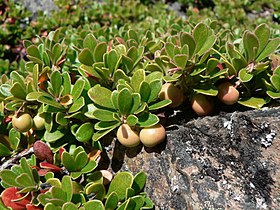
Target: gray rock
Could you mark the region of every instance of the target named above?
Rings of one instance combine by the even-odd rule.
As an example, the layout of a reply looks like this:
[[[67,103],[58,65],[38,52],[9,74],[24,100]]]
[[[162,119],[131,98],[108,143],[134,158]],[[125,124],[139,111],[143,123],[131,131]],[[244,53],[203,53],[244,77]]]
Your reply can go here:
[[[22,2],[24,6],[34,14],[35,14],[40,11],[42,11],[47,14],[51,12],[52,11],[57,9],[57,7],[53,2],[52,0],[18,0]]]
[[[115,145],[109,152],[109,157],[103,157],[100,164],[104,167],[111,167],[112,171],[127,170],[135,173],[143,169],[148,175],[146,190],[158,209],[165,210],[208,209],[244,209],[248,210],[273,209],[280,209],[280,162],[279,158],[280,148],[280,108],[267,109],[223,114],[189,120],[184,120],[188,114],[183,112],[179,112],[168,120],[167,131],[167,141],[154,148],[145,148],[139,147],[132,149],[125,148],[116,141]]]

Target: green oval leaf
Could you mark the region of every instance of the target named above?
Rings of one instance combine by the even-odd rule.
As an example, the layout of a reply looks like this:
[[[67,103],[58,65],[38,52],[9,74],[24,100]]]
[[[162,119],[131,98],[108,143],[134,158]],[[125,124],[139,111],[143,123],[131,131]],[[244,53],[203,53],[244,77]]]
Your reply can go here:
[[[138,116],[138,121],[137,125],[139,125],[141,127],[149,127],[154,125],[158,123],[159,121],[159,117],[158,119],[157,115],[150,113],[143,113],[145,114],[140,114],[142,115]]]
[[[274,38],[276,39],[271,39],[265,47],[260,53],[256,59],[257,62],[261,61],[265,58],[271,54],[276,50],[280,43],[280,38]]]
[[[107,49],[107,44],[105,42],[101,42],[97,44],[95,48],[94,53],[93,52],[95,62],[99,62],[103,61],[103,55],[106,53]]]
[[[94,132],[93,129],[93,125],[89,122],[82,124],[78,129],[76,132],[75,136],[78,141],[82,142],[86,142],[90,140],[91,139]]]
[[[94,64],[94,60],[93,55],[90,50],[91,49],[86,48],[84,49],[79,53],[78,58],[81,63],[88,66],[92,66]]]
[[[91,115],[92,117],[101,121],[115,121],[116,119],[114,117],[114,112],[107,110],[99,109],[97,109],[93,111]]]
[[[126,88],[124,88],[119,92],[118,97],[118,107],[121,114],[122,115],[126,117],[129,112],[132,105],[132,95],[130,91]]]
[[[103,203],[99,200],[93,200],[86,202],[84,205],[85,210],[94,210],[92,209],[97,210],[105,210]]]
[[[154,110],[158,110],[159,109],[167,106],[172,103],[172,100],[168,99],[164,100],[150,104],[149,103],[149,107],[148,107],[150,111]]]
[[[253,77],[253,75],[249,73],[248,73],[246,69],[241,69],[238,74],[239,79],[243,82],[249,82]]]
[[[134,90],[134,91],[139,93],[140,92],[140,88],[141,84],[145,79],[145,71],[142,69],[140,69],[135,72],[134,73],[131,79],[131,85]]]
[[[88,94],[88,95],[92,101],[100,106],[108,108],[113,109],[115,108],[111,100],[111,97],[112,91],[106,88],[102,87],[99,85],[95,85],[93,88],[89,89]]]
[[[117,193],[113,192],[107,197],[105,204],[105,209],[107,210],[116,209],[118,205],[118,201],[119,201]]]
[[[53,72],[50,76],[50,80],[52,88],[53,91],[55,96],[57,97],[61,94],[60,93],[62,82],[62,77],[59,71],[53,71]]]
[[[24,99],[25,100],[27,93],[26,94],[26,89],[22,89],[24,88],[17,82],[15,82],[11,88],[10,91],[14,97],[21,99]]]
[[[242,99],[238,101],[238,103],[244,106],[256,109],[260,109],[261,107],[267,103],[268,103],[268,100],[263,98],[249,97],[251,98]]]
[[[54,142],[62,138],[65,134],[65,130],[55,130],[57,131],[51,132],[45,131],[44,137],[45,141],[50,142]]]
[[[119,201],[123,201],[125,199],[126,193],[127,188],[131,188],[131,187],[133,183],[133,176],[131,173],[127,172],[119,172],[114,178],[111,182],[110,186],[109,187],[107,195],[109,195],[113,192],[115,192],[117,194]]]
[[[86,194],[94,193],[95,197],[95,199],[102,200],[103,200],[103,199],[105,196],[106,191],[104,186],[103,184],[95,183],[93,184],[92,184],[86,188],[85,193],[86,191]],[[101,202],[102,206],[104,205]]]
[[[77,166],[74,158],[67,152],[63,152],[62,155],[62,159],[61,157],[62,163],[69,172],[76,171],[78,166]]]
[[[188,56],[184,54],[178,54],[176,55],[175,55],[173,59],[176,66],[177,66],[182,69],[184,69],[186,66],[188,60]]]
[[[79,78],[75,83],[71,92],[71,96],[72,95],[74,100],[78,99],[81,95],[83,90],[84,90],[84,87],[86,82],[81,78]]]
[[[132,188],[134,189],[135,193],[136,194],[140,193],[144,188],[146,183],[147,177],[146,173],[142,171],[138,173],[137,173],[134,178]]]
[[[140,89],[141,101],[146,102],[149,100],[151,92],[151,88],[150,86],[147,82],[143,81],[141,84]]]

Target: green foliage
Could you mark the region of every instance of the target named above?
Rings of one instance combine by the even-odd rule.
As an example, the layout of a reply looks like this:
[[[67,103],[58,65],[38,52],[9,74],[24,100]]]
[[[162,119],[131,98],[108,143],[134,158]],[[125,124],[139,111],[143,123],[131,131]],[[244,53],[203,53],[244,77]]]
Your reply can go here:
[[[146,176],[142,171],[134,176],[127,172],[119,172],[110,184],[106,186],[102,173],[96,169],[98,156],[102,150],[102,139],[123,124],[127,124],[136,131],[159,123],[158,113],[165,111],[172,101],[168,99],[162,99],[160,95],[163,83],[171,83],[182,91],[186,101],[182,106],[189,107],[194,95],[202,94],[213,99],[219,95],[219,83],[228,82],[236,88],[239,94],[238,103],[251,108],[260,108],[273,100],[280,98],[279,31],[269,17],[262,19],[256,17],[252,21],[248,19],[247,12],[256,10],[264,1],[236,1],[228,3],[214,1],[213,11],[208,10],[205,1],[179,1],[188,5],[189,18],[179,17],[174,13],[166,10],[166,5],[144,1],[92,1],[80,0],[78,6],[71,0],[55,1],[58,9],[47,16],[40,11],[36,18],[21,5],[20,1],[5,1],[0,3],[0,23],[1,27],[0,38],[0,157],[9,157],[31,147],[38,138],[46,143],[54,154],[54,163],[38,161],[34,156],[29,160],[22,158],[19,165],[15,165],[10,169],[4,169],[0,173],[2,187],[7,189],[15,187],[28,196],[32,196],[31,204],[48,209],[150,209],[154,206],[143,191],[146,181]],[[33,118],[39,114],[45,122],[42,130],[32,129],[21,133],[16,130],[11,122],[12,116],[23,112],[27,113]],[[271,8],[278,8],[277,3],[270,1],[265,4]],[[210,18],[214,11],[217,18],[205,19],[205,15]],[[43,192],[43,187],[47,185],[47,191]],[[192,10],[194,5],[199,10]]]
[[[18,193],[23,193],[27,194],[22,199],[26,199],[29,203],[41,209],[86,209],[98,209],[102,210],[111,209],[152,209],[154,205],[143,191],[146,181],[146,173],[140,172],[134,176],[128,172],[121,172],[117,173],[107,188],[104,185],[102,173],[99,171],[90,172],[96,167],[96,162],[94,167],[89,167],[91,160],[87,162],[88,156],[81,146],[71,150],[74,154],[72,155],[65,151],[62,154],[62,160],[61,162],[67,171],[71,172],[70,176],[64,172],[61,179],[61,171],[45,173],[44,176],[38,174],[40,171],[36,165],[37,159],[33,156],[27,161],[25,157],[20,160],[20,165],[15,165],[10,169],[5,169],[0,172],[1,184],[4,188],[9,189],[16,186]],[[87,178],[86,180],[78,179],[77,172],[77,166],[80,166],[82,172]],[[54,165],[48,169],[55,169]],[[5,204],[0,204],[3,208]],[[17,200],[12,201],[16,204]]]

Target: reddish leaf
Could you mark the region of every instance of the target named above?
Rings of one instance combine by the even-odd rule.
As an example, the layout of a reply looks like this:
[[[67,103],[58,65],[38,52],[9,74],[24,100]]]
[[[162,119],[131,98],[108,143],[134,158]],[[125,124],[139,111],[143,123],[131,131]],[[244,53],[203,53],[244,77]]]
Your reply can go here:
[[[60,147],[59,152],[60,159],[62,159],[62,154],[65,150],[66,151],[63,147]]]
[[[26,210],[42,210],[43,208],[36,206],[35,206],[31,204],[27,204],[26,206]]]
[[[1,197],[3,203],[6,207],[10,207],[14,210],[25,210],[27,204],[30,204],[32,197],[30,194],[21,200],[17,201],[13,201],[13,200],[17,200],[25,196],[25,194],[18,193],[18,191],[16,187],[11,187],[6,189],[2,192]]]
[[[40,165],[40,167],[44,169],[48,169],[54,172],[58,172],[62,170],[62,169],[57,166],[56,165],[45,162],[41,162]]]

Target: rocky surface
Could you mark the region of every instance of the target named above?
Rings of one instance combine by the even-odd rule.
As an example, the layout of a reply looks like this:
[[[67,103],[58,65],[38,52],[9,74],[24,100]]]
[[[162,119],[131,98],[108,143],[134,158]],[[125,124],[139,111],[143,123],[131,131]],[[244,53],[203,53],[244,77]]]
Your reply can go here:
[[[250,111],[226,113],[208,117],[198,118],[193,118],[186,112],[178,112],[170,117],[167,123],[167,141],[157,147],[149,149],[140,147],[133,149],[127,149],[118,143],[112,147],[107,147],[109,156],[104,156],[99,165],[104,168],[110,168],[114,171],[127,170],[135,173],[141,170],[147,171],[148,176],[146,190],[158,209],[164,210],[175,209],[173,210],[198,209],[209,210],[228,209],[232,210],[243,209],[249,210],[272,209],[280,209],[280,107],[274,108]]]
[[[35,14],[40,11],[42,11],[46,13],[48,13],[56,9],[57,9],[57,7],[53,2],[53,0],[17,0],[22,2],[24,6],[34,14]]]

